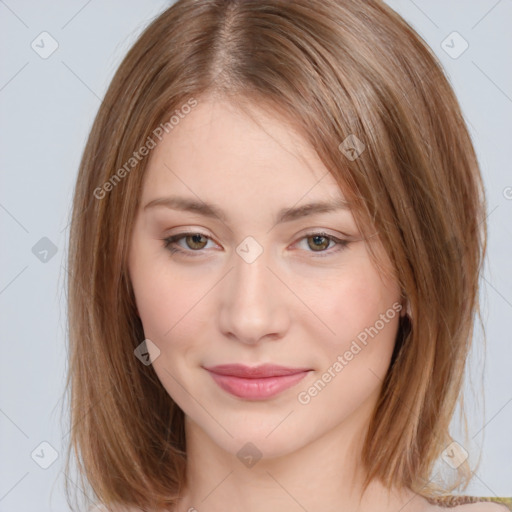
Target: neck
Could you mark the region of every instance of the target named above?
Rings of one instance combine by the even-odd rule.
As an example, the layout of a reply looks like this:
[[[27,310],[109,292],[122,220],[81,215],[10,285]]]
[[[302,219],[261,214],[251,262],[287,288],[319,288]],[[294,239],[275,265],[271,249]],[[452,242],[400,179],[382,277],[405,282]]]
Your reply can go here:
[[[382,484],[375,482],[371,483],[362,495],[364,475],[360,456],[365,430],[354,424],[343,423],[312,442],[282,456],[270,458],[264,456],[253,465],[246,466],[236,455],[225,450],[216,443],[196,424],[186,417],[187,455],[187,482],[177,512],[228,512],[242,510],[248,512],[288,511],[337,510],[345,512],[355,512],[362,510],[417,512],[424,509],[425,501],[410,491],[402,492],[386,490]]]

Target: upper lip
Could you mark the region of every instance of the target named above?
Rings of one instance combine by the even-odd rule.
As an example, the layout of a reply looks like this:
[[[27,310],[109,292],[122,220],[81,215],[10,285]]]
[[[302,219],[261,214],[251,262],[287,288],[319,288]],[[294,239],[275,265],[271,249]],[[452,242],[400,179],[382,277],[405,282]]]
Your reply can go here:
[[[311,369],[307,368],[295,368],[287,367],[271,364],[265,364],[252,367],[240,364],[226,364],[209,367],[203,367],[209,371],[220,375],[233,376],[243,378],[261,378],[270,377],[291,375],[308,371]]]

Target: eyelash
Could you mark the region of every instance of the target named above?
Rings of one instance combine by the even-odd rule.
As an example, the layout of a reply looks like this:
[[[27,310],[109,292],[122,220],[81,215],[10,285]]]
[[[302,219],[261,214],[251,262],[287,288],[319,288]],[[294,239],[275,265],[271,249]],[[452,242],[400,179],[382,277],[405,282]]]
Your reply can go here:
[[[163,239],[164,244],[163,245],[165,249],[171,252],[171,254],[180,253],[188,257],[197,257],[205,249],[193,250],[185,250],[181,248],[177,248],[174,244],[178,241],[189,236],[200,235],[209,240],[213,240],[210,237],[200,232],[184,232]],[[315,252],[317,251],[306,251],[314,253],[314,257],[325,257],[341,251],[347,247],[350,242],[335,237],[324,232],[311,232],[304,235],[299,241],[312,237],[324,237],[336,243],[338,247],[334,250],[326,250]],[[197,255],[189,253],[199,253]]]

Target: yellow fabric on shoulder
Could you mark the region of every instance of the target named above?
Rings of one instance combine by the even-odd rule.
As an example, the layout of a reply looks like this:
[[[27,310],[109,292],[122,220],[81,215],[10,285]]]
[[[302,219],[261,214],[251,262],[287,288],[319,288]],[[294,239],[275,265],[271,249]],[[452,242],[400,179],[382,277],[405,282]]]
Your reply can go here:
[[[512,512],[512,497],[486,497],[466,496],[462,496],[450,495],[448,496],[440,496],[436,498],[425,498],[431,503],[443,507],[455,507],[459,505],[466,504],[476,503],[481,502],[493,502],[501,504],[508,508]]]

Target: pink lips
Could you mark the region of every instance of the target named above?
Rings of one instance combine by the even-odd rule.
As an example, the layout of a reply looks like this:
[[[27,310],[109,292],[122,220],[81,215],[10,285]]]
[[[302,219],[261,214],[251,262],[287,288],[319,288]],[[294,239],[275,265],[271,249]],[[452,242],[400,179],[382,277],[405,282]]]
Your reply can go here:
[[[256,367],[252,367],[236,364],[227,364],[210,367],[205,367],[215,381],[221,388],[235,396],[242,398],[256,400],[263,400],[274,396],[291,387],[304,378],[311,369],[305,368],[289,368],[281,366],[267,364]]]

